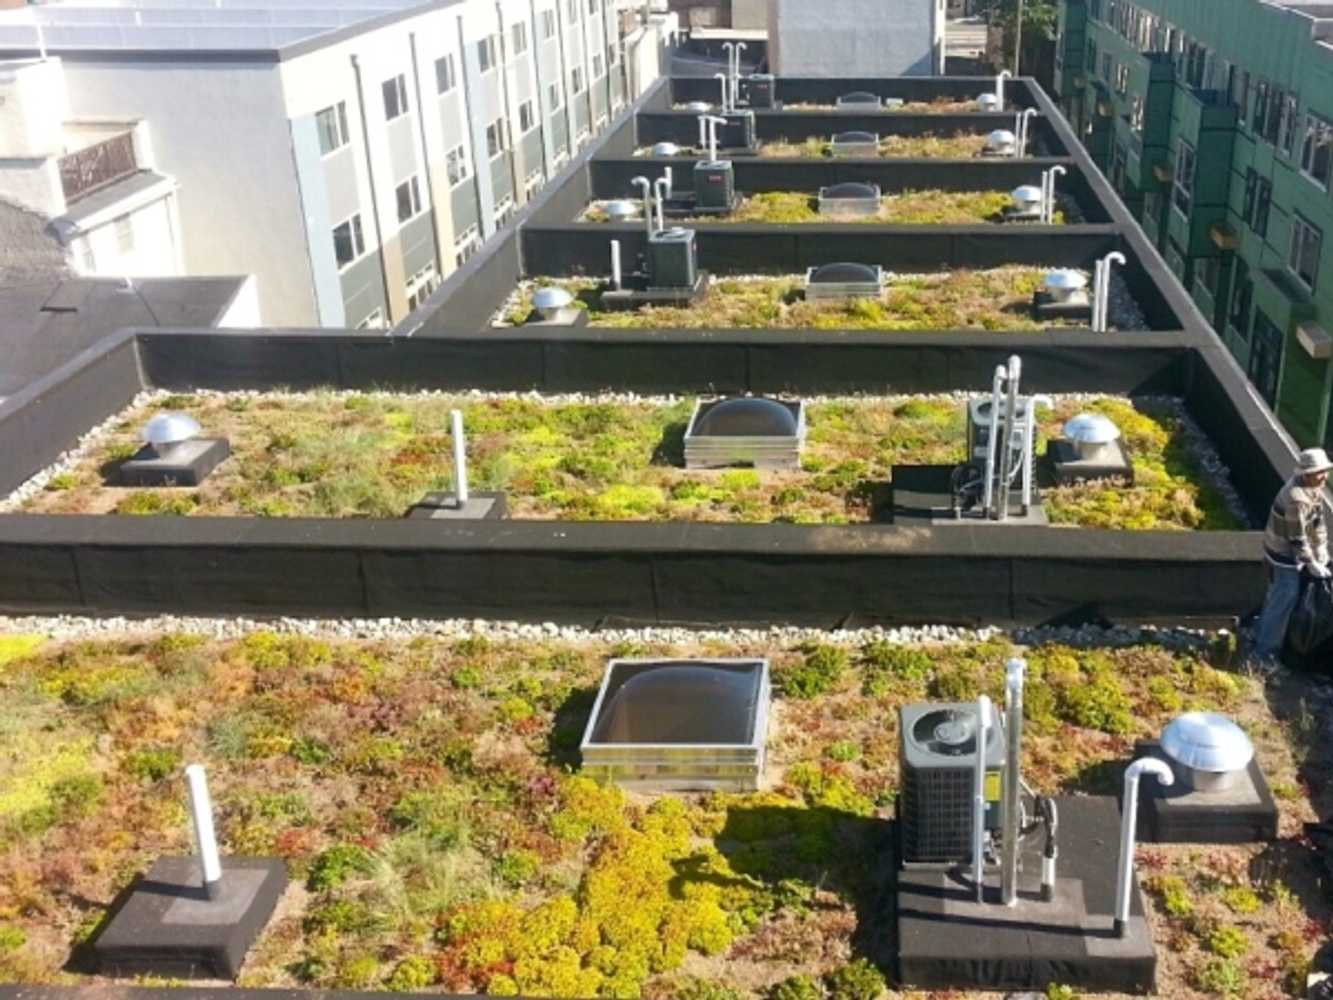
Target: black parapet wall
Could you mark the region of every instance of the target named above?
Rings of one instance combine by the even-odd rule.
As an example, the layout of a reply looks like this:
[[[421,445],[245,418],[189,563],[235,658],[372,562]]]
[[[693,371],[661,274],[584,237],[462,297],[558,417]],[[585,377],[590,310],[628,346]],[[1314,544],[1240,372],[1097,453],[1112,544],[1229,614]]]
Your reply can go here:
[[[1014,130],[1016,116],[1012,113],[919,114],[896,112],[878,112],[756,111],[755,116],[756,134],[760,143],[776,141],[801,142],[810,138],[827,140],[837,133],[849,131],[865,131],[881,136],[923,136],[984,135],[998,129]],[[698,144],[698,113],[671,110],[639,112],[637,142],[643,147],[666,141],[688,146]],[[1031,120],[1028,152],[1034,156],[1068,156],[1070,150],[1049,125],[1043,115]]]
[[[915,527],[519,522],[461,522],[211,518],[131,518],[0,515],[0,612],[178,613],[384,617],[389,616],[512,618],[593,626],[609,621],[710,624],[776,622],[827,627],[847,624],[1041,622],[1058,620],[1177,621],[1243,614],[1259,602],[1263,586],[1250,533],[1114,532],[985,526]]]
[[[908,101],[961,100],[976,99],[981,93],[994,93],[994,77],[907,77],[884,79],[853,78],[777,77],[777,98],[785,103],[832,104],[842,95],[859,91],[872,93],[883,98],[896,98]],[[676,103],[718,99],[719,82],[711,78],[676,77],[671,80],[671,99]],[[1025,80],[1006,79],[1005,95],[1008,106],[1021,108],[1033,106],[1032,93]],[[747,63],[754,53],[748,49],[744,54]]]
[[[83,435],[129,403],[143,387],[134,336],[117,333],[0,403],[0,495],[7,493],[53,462]]]

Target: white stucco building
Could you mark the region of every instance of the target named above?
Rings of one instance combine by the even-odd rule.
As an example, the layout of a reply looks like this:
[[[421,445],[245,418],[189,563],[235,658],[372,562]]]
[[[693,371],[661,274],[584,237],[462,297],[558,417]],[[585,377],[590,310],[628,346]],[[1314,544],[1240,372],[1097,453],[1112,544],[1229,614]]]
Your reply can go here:
[[[780,76],[874,78],[939,75],[944,72],[944,39],[947,0],[767,0],[770,71]]]
[[[174,226],[171,245],[184,274],[253,273],[265,323],[292,326],[381,326],[398,322],[505,221],[632,97],[627,62],[633,58],[640,78],[645,51],[656,52],[658,41],[622,15],[618,0],[137,0],[118,5],[75,1],[0,13],[0,58],[37,63],[48,78],[62,77],[68,107],[38,113],[80,123],[111,119],[125,123],[136,137],[128,176],[150,173],[170,188],[162,218]],[[85,243],[97,264],[109,241],[94,227]],[[16,194],[0,166],[0,195],[32,206]],[[70,207],[52,203],[51,216],[69,215]]]

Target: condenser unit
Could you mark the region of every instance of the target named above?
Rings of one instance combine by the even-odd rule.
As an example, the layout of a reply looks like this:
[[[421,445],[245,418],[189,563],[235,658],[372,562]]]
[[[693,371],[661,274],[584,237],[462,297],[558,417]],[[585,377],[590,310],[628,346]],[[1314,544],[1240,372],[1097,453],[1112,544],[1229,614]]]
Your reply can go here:
[[[896,807],[904,863],[961,863],[971,858],[978,720],[976,703],[917,703],[900,708],[900,789]],[[1004,735],[998,717],[987,728],[985,755],[985,825],[988,830],[999,829],[1002,772],[1004,765]]]
[[[697,250],[694,230],[678,227],[662,230],[653,234],[648,241],[648,262],[651,288],[693,288],[698,281]]]
[[[704,160],[697,163],[694,168],[694,188],[696,196],[695,205],[697,209],[713,211],[729,211],[734,207],[736,200],[735,177],[733,163],[728,160],[710,161]]]

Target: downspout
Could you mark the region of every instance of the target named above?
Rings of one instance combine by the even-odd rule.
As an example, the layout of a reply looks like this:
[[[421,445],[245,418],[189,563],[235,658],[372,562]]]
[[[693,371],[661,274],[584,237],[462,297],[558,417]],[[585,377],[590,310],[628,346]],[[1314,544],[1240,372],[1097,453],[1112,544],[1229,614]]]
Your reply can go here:
[[[418,114],[422,159],[422,168],[432,215],[431,231],[436,261],[437,280],[442,280],[443,265],[441,245],[439,235],[439,214],[436,204],[430,166],[430,160],[426,137],[424,110],[421,91],[415,33],[411,32],[409,36],[415,94]]]
[[[350,57],[356,85],[358,108],[361,122],[368,182],[370,193],[372,219],[375,227],[379,268],[383,284],[386,319],[390,328],[394,322],[393,309],[385,260],[381,223],[377,200],[371,153],[371,149],[361,73],[358,56],[353,53]]]

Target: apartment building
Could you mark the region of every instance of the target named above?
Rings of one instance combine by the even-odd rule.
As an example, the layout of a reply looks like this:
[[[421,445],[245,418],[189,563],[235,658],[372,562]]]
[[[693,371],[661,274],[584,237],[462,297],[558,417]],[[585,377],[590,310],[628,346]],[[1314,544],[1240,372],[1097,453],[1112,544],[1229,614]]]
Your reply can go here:
[[[1333,8],[1332,4],[1241,0],[1064,0],[1060,12],[1056,81],[1059,100],[1094,157],[1261,394],[1301,445],[1333,444],[1333,249],[1322,244],[1333,237]]]
[[[625,38],[636,27],[613,0],[140,0],[113,6],[75,1],[0,14],[0,58],[58,58],[71,110],[80,117],[116,116],[144,123],[158,170],[174,184],[183,274],[254,273],[264,321],[281,326],[384,327],[403,319],[630,100]]]

